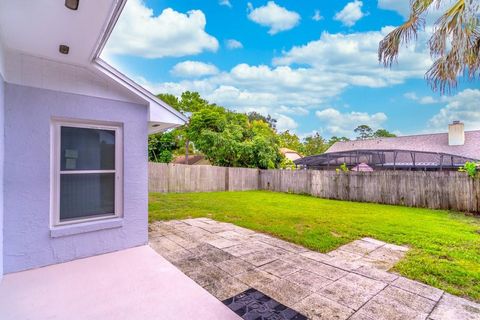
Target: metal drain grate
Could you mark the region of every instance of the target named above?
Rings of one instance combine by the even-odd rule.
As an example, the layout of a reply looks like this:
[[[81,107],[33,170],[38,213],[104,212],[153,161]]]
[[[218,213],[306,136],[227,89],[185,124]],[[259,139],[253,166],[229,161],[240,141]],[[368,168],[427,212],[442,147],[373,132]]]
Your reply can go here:
[[[222,302],[226,305],[239,316],[246,320],[306,320],[307,318],[296,311],[283,305],[278,302],[255,289],[250,289],[233,297],[225,300]]]

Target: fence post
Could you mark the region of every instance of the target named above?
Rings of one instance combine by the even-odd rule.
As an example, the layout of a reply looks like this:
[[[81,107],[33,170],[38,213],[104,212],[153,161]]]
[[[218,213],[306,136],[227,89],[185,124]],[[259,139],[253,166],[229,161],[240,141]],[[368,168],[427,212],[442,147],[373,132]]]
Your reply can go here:
[[[312,170],[306,170],[307,176],[307,194],[312,195],[312,179],[313,181],[312,174]]]
[[[261,169],[257,169],[257,190],[262,190],[261,177]]]
[[[169,163],[167,165],[167,171],[165,177],[166,175],[167,183],[167,193],[170,193],[171,192],[170,187],[171,183],[170,182],[170,172],[172,169],[172,167],[173,165]]]
[[[230,186],[229,179],[229,167],[225,167],[225,191],[229,191],[229,184]]]

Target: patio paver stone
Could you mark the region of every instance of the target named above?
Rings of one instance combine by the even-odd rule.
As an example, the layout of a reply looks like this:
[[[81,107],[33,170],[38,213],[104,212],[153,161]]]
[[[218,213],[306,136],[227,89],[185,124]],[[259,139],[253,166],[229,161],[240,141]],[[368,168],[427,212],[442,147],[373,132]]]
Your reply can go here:
[[[299,270],[299,266],[293,263],[282,260],[276,260],[263,266],[259,268],[264,271],[268,272],[279,277],[285,277]]]
[[[401,289],[390,286],[384,290],[372,299],[358,312],[359,316],[369,317],[376,320],[400,320],[421,319],[425,319],[434,306],[434,302],[425,298],[417,296]]]
[[[368,301],[383,289],[386,285],[385,283],[355,274],[351,273],[346,276],[338,280],[327,286],[318,293],[343,305],[357,310]]]
[[[445,293],[438,304],[435,309],[431,314],[429,319],[434,320],[447,320],[452,319],[465,320],[469,320],[480,319],[480,305],[472,302],[468,300],[457,297],[450,294]]]
[[[331,280],[305,270],[298,270],[298,271],[288,275],[286,279],[294,283],[305,286],[310,286],[312,291],[317,292],[324,288],[326,286],[333,282],[333,280]]]
[[[399,278],[392,282],[392,285],[421,296],[429,299],[434,301],[438,301],[441,297],[444,291],[409,279],[403,277],[399,277]]]
[[[313,320],[329,320],[334,319],[341,320],[348,319],[350,315],[352,315],[354,311],[333,301],[326,298],[318,294],[313,294],[308,297],[295,305],[293,309],[300,312],[308,317]]]
[[[408,247],[391,244],[368,237],[356,240],[328,253],[319,253],[285,241],[231,224],[205,218],[174,221],[159,221],[149,224],[150,246],[221,301],[228,299],[252,287],[292,309],[312,319],[386,320],[405,319],[443,320],[450,319],[469,320],[480,319],[480,304],[445,293],[441,290],[400,276],[387,271],[407,254]]]

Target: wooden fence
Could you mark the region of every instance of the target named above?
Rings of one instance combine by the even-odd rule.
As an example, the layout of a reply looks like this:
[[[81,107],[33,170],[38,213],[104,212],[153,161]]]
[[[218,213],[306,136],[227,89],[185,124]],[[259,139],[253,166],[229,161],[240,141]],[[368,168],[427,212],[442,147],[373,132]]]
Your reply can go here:
[[[169,164],[149,163],[149,191],[165,193],[172,192],[201,192],[224,191],[235,191],[258,190],[259,182],[259,170],[246,168],[231,168],[201,165],[187,165]]]
[[[480,180],[469,178],[466,174],[457,172],[388,171],[339,173],[332,171],[300,170],[295,171],[285,170],[263,170],[243,168],[231,168],[208,166],[195,166],[149,163],[149,192],[197,192],[222,191],[267,190],[303,194],[308,194],[322,198],[366,202],[370,202],[437,209],[446,209],[476,213],[480,213]]]

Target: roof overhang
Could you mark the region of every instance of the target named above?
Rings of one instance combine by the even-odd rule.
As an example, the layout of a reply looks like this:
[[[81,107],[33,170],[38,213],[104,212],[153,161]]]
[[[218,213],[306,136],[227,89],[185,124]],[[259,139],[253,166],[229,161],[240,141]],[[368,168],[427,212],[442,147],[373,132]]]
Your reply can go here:
[[[162,131],[182,125],[188,120],[186,116],[181,113],[161,100],[144,88],[126,76],[103,60],[98,56],[94,61],[94,67],[99,71],[110,77],[115,81],[133,91],[143,98],[149,104],[149,132],[153,133]]]
[[[183,124],[187,121],[187,117],[159,99],[153,94],[111,66],[100,58],[100,54],[104,47],[124,7],[127,0],[81,0],[77,12],[66,8],[63,0],[44,0],[40,1],[22,0],[0,0],[0,50],[2,45],[8,50],[17,54],[32,56],[51,61],[85,68],[125,88],[138,97],[149,107],[149,132],[153,133],[175,127]],[[70,47],[70,51],[67,55],[59,53],[59,47],[62,43]],[[0,72],[5,71],[0,68]]]

